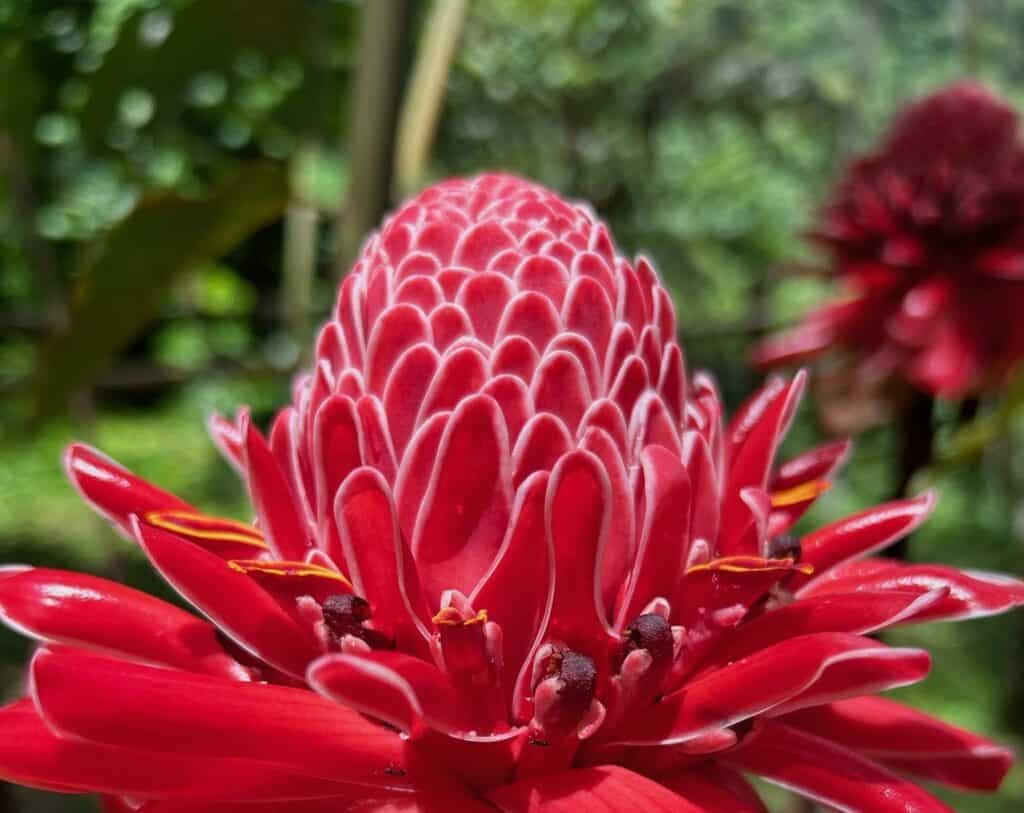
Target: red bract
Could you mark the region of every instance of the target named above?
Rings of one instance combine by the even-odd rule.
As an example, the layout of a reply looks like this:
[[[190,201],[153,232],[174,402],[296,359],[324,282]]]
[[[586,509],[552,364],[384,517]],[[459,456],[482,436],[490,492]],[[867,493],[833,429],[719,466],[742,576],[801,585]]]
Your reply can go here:
[[[140,544],[156,568],[207,620],[102,579],[47,569],[10,568],[0,578],[0,607],[10,625],[44,642],[31,667],[30,697],[0,711],[0,776],[53,790],[99,792],[154,813],[324,813],[345,810],[575,810],[764,811],[743,773],[753,772],[845,811],[947,810],[905,774],[974,789],[996,788],[1011,763],[1006,749],[872,694],[924,678],[930,662],[921,650],[888,647],[866,635],[895,624],[992,614],[1024,602],[1024,584],[1004,577],[869,558],[920,523],[933,505],[930,495],[880,506],[798,538],[788,533],[847,453],[847,443],[823,445],[774,468],[772,459],[797,405],[805,378],[773,379],[726,424],[712,380],[685,374],[670,299],[647,261],[626,262],[591,213],[514,177],[487,176],[435,186],[402,208],[369,243],[341,290],[337,316],[321,330],[315,364],[265,438],[246,415],[211,423],[215,440],[248,484],[257,514],[256,526],[207,516],[82,445],[68,450],[67,471],[85,498]]]
[[[896,120],[881,148],[851,165],[826,207],[812,237],[827,250],[846,296],[811,313],[799,328],[763,343],[754,354],[758,365],[771,365],[804,359],[836,346],[856,355],[862,377],[875,381],[894,373],[930,394],[959,398],[999,384],[1024,354],[1024,185],[1024,152],[1016,113],[982,87],[966,83],[948,87],[909,106]]]

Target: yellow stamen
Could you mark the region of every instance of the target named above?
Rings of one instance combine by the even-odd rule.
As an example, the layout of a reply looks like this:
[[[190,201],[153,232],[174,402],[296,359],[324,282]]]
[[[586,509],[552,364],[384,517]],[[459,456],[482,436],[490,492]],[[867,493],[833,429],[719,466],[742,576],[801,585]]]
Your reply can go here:
[[[480,623],[486,623],[488,620],[488,615],[486,610],[479,610],[474,617],[464,620],[459,610],[453,607],[445,607],[431,619],[435,625],[442,626],[468,626]]]
[[[180,510],[152,511],[144,515],[144,520],[154,526],[175,533],[211,541],[233,542],[266,550],[267,546],[259,532],[250,526],[234,520],[216,517],[209,517],[199,513]],[[222,528],[201,527],[201,523],[214,524]]]
[[[282,561],[244,560],[232,560],[227,563],[232,569],[247,575],[254,573],[266,575],[288,577],[311,577],[331,580],[344,584],[347,588],[352,589],[352,585],[344,575],[332,569],[311,563]]]
[[[819,479],[815,479],[781,491],[774,492],[771,496],[771,504],[773,508],[787,507],[807,502],[815,499],[831,487],[831,482]]]

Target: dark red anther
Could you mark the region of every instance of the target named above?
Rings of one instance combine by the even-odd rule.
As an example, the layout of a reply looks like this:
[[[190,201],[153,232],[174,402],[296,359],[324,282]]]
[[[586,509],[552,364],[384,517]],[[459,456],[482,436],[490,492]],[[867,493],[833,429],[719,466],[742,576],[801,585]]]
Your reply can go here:
[[[557,693],[562,703],[562,712],[565,718],[579,719],[589,708],[596,694],[597,682],[597,671],[593,660],[586,656],[569,650],[553,654],[548,666],[548,673],[561,679]]]
[[[768,557],[774,559],[783,559],[787,558],[792,559],[795,563],[799,561],[802,555],[802,546],[799,538],[789,534],[781,534],[771,539],[768,544]]]
[[[666,663],[672,660],[674,649],[674,642],[671,626],[667,619],[656,613],[646,613],[637,617],[625,630],[624,653],[626,655],[633,651],[642,649],[648,651],[654,662],[659,663]]]
[[[386,648],[390,646],[390,641],[378,631],[365,627],[365,622],[369,621],[372,615],[370,604],[361,597],[350,594],[338,594],[330,596],[322,603],[321,608],[325,625],[335,638],[339,640],[346,636],[352,636],[361,640],[375,648]]]

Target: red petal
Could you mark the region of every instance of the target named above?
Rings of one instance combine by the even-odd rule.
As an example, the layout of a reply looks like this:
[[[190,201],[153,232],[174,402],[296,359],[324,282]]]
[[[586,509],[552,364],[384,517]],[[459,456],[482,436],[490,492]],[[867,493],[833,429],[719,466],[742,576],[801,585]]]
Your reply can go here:
[[[401,740],[394,733],[310,691],[262,684],[242,684],[178,671],[140,665],[71,650],[41,651],[33,660],[31,671],[36,702],[46,722],[68,736],[130,749],[140,749],[195,758],[229,758],[264,761],[304,775],[377,787],[412,789],[417,778],[394,768],[403,764]]]
[[[96,649],[158,664],[240,680],[248,680],[248,674],[223,652],[210,625],[172,605],[138,591],[104,579],[72,572],[39,568],[24,570],[0,581],[0,613],[6,623],[16,630],[38,639]]]
[[[462,234],[454,251],[454,261],[475,270],[485,268],[489,259],[503,250],[515,247],[517,243],[514,237],[496,221],[483,221]]]
[[[909,591],[919,594],[939,590],[946,591],[944,596],[923,608],[909,620],[916,622],[939,620],[962,620],[1002,613],[1024,604],[1024,582],[1006,575],[979,571],[960,571],[954,568],[938,565],[916,565],[885,561],[871,567],[870,572],[856,572],[846,575],[838,570],[832,575],[813,582],[802,591],[802,595],[830,595],[837,592],[856,591]]]
[[[853,443],[847,439],[821,444],[785,462],[775,471],[770,480],[770,490],[774,492],[789,489],[807,482],[827,478],[844,464]]]
[[[417,344],[430,341],[431,333],[426,319],[420,310],[413,305],[397,304],[387,309],[373,326],[368,345],[366,365],[364,371],[368,389],[375,394],[383,394],[388,378],[400,356],[407,350]]]
[[[640,810],[656,813],[711,813],[709,809],[691,804],[659,783],[617,766],[610,765],[591,768],[577,769],[527,780],[503,787],[488,794],[487,798],[501,810],[507,813],[579,813],[583,811],[606,811],[612,813]]]
[[[773,336],[756,345],[750,355],[751,364],[761,369],[802,362],[818,354],[832,345],[835,339],[835,331],[830,325],[821,321],[808,321],[790,331]]]
[[[678,457],[660,446],[648,446],[641,454],[642,490],[640,508],[640,538],[637,554],[616,627],[621,630],[640,614],[649,602],[658,596],[669,601],[674,597],[687,561],[689,550],[687,534],[689,525],[690,489],[689,476]]]
[[[93,448],[79,443],[70,445],[64,455],[64,466],[69,479],[85,500],[130,537],[131,533],[130,519],[131,515],[163,510],[196,511],[190,505],[177,497],[156,487],[136,476]]]
[[[461,402],[450,419],[441,443],[430,484],[418,517],[413,539],[413,552],[430,607],[436,606],[442,591],[451,588],[470,593],[493,562],[507,527],[511,498],[511,469],[506,428],[500,408],[492,398],[482,395],[468,398]]]
[[[247,651],[286,673],[301,678],[309,661],[320,654],[311,632],[298,625],[279,605],[275,599],[248,577],[233,569],[222,559],[177,536],[143,523],[136,523],[136,534],[141,546],[162,576],[184,597]]]
[[[238,428],[234,423],[216,414],[212,414],[208,420],[208,430],[212,440],[222,455],[238,474],[244,477],[244,461],[243,440]]]
[[[722,523],[720,540],[741,540],[736,524],[742,515],[742,491],[749,487],[764,489],[767,485],[770,469],[776,450],[792,419],[804,388],[807,375],[800,373],[787,384],[780,382],[770,383],[739,412],[727,431],[727,452],[729,473],[723,494],[721,511]],[[757,550],[744,550],[734,546],[719,547],[719,555],[744,554],[756,554]]]
[[[400,458],[416,426],[416,420],[430,383],[440,366],[440,359],[436,351],[428,344],[420,344],[409,349],[398,361],[388,380],[384,393],[383,403],[396,453]]]
[[[429,635],[426,625],[427,613],[412,557],[397,525],[394,506],[387,483],[376,470],[365,467],[353,472],[342,485],[338,492],[335,508],[343,549],[357,593],[368,600],[372,608],[374,625],[394,636],[404,650],[421,652]]]
[[[598,359],[604,359],[610,339],[614,321],[613,308],[606,292],[598,282],[588,277],[578,277],[573,282],[568,291],[563,311],[563,319],[568,330],[578,333],[586,338],[593,347]]]
[[[489,618],[502,628],[502,682],[508,696],[513,696],[512,712],[518,715],[520,702],[531,689],[528,685],[517,691],[519,682],[528,678],[532,666],[530,656],[539,644],[550,613],[555,585],[554,556],[549,538],[545,531],[545,500],[549,477],[548,472],[537,472],[529,477],[518,490],[507,533],[492,569],[482,580],[476,591],[469,598],[470,605],[487,611]]]
[[[434,415],[419,427],[413,436],[401,462],[394,489],[395,499],[397,506],[400,531],[407,540],[412,539],[417,516],[422,506],[424,497],[430,482],[439,446],[451,413],[443,412]]]
[[[873,813],[953,813],[951,809],[919,787],[853,752],[822,739],[775,722],[764,722],[762,730],[728,755],[727,760],[738,768],[751,772],[821,803],[841,810],[866,811]]]
[[[579,360],[573,354],[563,351],[556,351],[543,357],[535,373],[530,390],[537,412],[550,412],[564,422],[570,435],[574,434],[592,398],[585,370]]]
[[[424,725],[447,732],[465,730],[465,721],[457,694],[443,673],[433,664],[399,652],[371,652],[360,655],[328,655],[311,664],[308,674],[310,685],[331,700],[393,725],[406,733],[418,733]]]
[[[796,637],[762,650],[744,659],[704,673],[648,710],[632,715],[619,730],[607,734],[613,742],[644,744],[670,744],[686,742],[704,732],[732,725],[751,717],[784,708],[796,698],[807,702],[821,694],[849,696],[863,688],[871,692],[876,685],[903,685],[923,677],[928,665],[927,653],[917,650],[890,648],[869,639],[845,634],[823,633]]]
[[[531,418],[524,427],[514,447],[512,456],[513,474],[513,486],[517,488],[531,474],[538,471],[550,471],[560,457],[568,452],[573,446],[572,438],[563,422],[550,413],[540,413]]]
[[[297,500],[282,470],[263,437],[252,423],[247,415],[242,420],[245,443],[245,455],[251,499],[261,521],[261,526],[272,549],[278,558],[302,560],[309,547],[307,529],[296,508]]]
[[[438,411],[454,409],[461,401],[479,390],[488,381],[487,361],[477,347],[465,346],[451,351],[443,359],[440,369],[434,377],[421,407],[416,423],[421,424],[429,417]]]
[[[715,762],[709,761],[698,765],[692,769],[679,772],[661,779],[665,786],[679,794],[699,809],[719,813],[769,813],[751,785],[738,773]]]
[[[1011,751],[973,733],[948,724],[906,706],[881,697],[863,697],[840,701],[831,705],[802,710],[786,717],[784,722],[812,734],[823,737],[901,772],[905,771],[958,788],[989,791],[996,790],[1012,765],[1013,755]]]
[[[942,599],[947,591],[939,589],[927,592],[905,591],[871,591],[839,593],[805,598],[762,614],[726,633],[716,644],[709,662],[720,665],[746,657],[765,647],[798,635],[832,632],[865,635],[915,617]]]
[[[626,466],[616,441],[603,429],[593,426],[584,434],[579,447],[596,455],[602,462],[609,479],[612,503],[608,541],[602,556],[601,569],[603,603],[609,618],[614,617],[614,607],[636,559],[637,533],[635,518],[634,491]],[[618,410],[611,401],[605,401],[617,414]]]
[[[473,275],[460,290],[457,303],[465,309],[473,326],[476,336],[486,343],[492,345],[506,305],[514,292],[514,287],[506,276],[495,272],[480,272]]]
[[[74,738],[63,738],[54,734],[42,720],[30,700],[22,700],[0,709],[0,779],[56,792],[94,792],[136,796],[193,799],[297,799],[349,792],[347,798],[353,798],[350,785],[326,781],[288,771],[269,763],[182,753],[156,753],[147,747],[141,750],[118,748]],[[83,704],[95,705],[95,698],[83,697]]]
[[[600,460],[591,453],[580,450],[564,455],[556,465],[549,482],[546,509],[548,530],[554,548],[556,572],[554,605],[551,620],[552,635],[574,648],[597,655],[593,648],[613,636],[605,615],[601,593],[600,565],[609,527],[610,485]]]
[[[351,471],[362,464],[362,430],[352,398],[335,394],[327,398],[318,410],[314,419],[312,444],[317,500],[317,515],[320,547],[343,564],[343,556],[337,546],[337,529],[333,513],[333,504],[338,488]]]
[[[815,577],[819,578],[826,570],[849,559],[865,556],[884,548],[916,529],[927,518],[935,504],[934,492],[927,492],[919,497],[895,501],[871,508],[823,527],[803,537],[801,541],[803,562],[813,566]],[[793,583],[797,586],[809,580],[805,578],[796,577]]]
[[[506,308],[498,329],[498,338],[505,340],[513,336],[521,336],[530,342],[537,352],[543,351],[551,340],[561,329],[561,321],[557,311],[549,298],[540,293],[527,291],[515,297]]]

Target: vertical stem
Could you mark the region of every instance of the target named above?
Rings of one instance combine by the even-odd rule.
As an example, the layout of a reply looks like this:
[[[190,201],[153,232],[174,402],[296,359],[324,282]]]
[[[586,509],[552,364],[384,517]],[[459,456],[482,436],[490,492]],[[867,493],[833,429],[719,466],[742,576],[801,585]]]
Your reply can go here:
[[[396,185],[399,195],[413,192],[424,175],[441,110],[447,80],[465,18],[468,0],[435,0],[423,31],[415,62],[408,83],[408,89],[401,113],[398,131],[396,153]]]
[[[978,73],[980,62],[979,30],[981,19],[981,0],[961,0],[962,10],[961,28],[959,34],[964,63],[964,71],[967,76],[972,76]]]
[[[366,235],[377,223],[390,204],[396,125],[405,64],[406,46],[413,6],[411,0],[368,0],[363,7],[358,61],[349,114],[348,152],[350,175],[348,199],[339,220],[336,271],[338,278],[344,274]]]
[[[293,176],[291,198],[285,214],[281,290],[281,314],[283,323],[290,336],[302,347],[307,343],[313,304],[312,297],[316,266],[316,254],[318,215],[316,207],[304,198]],[[300,148],[293,159],[293,175],[314,147],[308,144]]]
[[[929,465],[932,460],[935,432],[933,420],[934,414],[934,397],[922,392],[915,392],[911,401],[900,417],[899,429],[900,455],[899,479],[893,493],[893,499],[908,496],[908,490],[916,473]],[[906,537],[888,549],[888,555],[894,558],[904,560],[908,558],[910,537]]]

